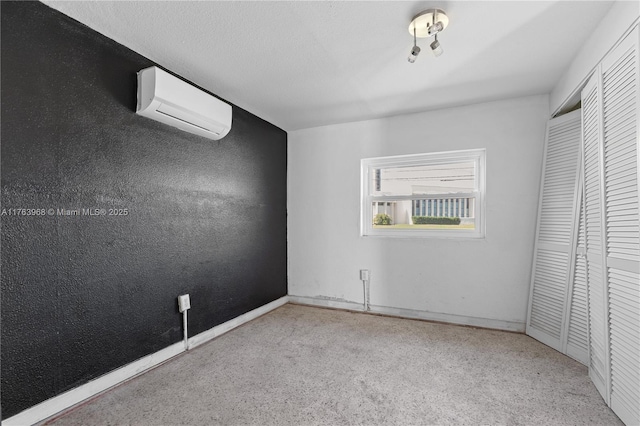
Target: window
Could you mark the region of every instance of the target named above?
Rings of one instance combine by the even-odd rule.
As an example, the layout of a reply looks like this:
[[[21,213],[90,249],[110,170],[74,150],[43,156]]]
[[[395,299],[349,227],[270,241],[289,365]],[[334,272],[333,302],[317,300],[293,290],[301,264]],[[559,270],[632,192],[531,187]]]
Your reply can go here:
[[[485,149],[471,150],[361,159],[361,186],[362,190],[361,211],[361,236],[484,238]]]

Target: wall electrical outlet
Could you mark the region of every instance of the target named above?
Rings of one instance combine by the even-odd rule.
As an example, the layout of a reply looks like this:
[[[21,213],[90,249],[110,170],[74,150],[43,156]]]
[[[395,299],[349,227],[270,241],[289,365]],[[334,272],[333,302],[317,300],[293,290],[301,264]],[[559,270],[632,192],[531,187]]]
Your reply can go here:
[[[367,269],[361,269],[360,272],[360,280],[365,281],[369,281],[370,279],[370,271]]]
[[[182,295],[178,296],[178,302],[179,312],[181,313],[189,309],[190,309],[190,301],[189,294],[184,294],[186,295]]]

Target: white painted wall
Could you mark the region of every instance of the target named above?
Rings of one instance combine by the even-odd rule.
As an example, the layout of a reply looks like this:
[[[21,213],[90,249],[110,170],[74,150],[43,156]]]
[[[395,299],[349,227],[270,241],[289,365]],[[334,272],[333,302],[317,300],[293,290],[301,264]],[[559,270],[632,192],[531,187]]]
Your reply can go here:
[[[544,139],[549,103],[547,94],[414,114],[293,131],[288,134],[288,186],[289,295],[362,303],[363,299],[359,269],[371,269],[371,305],[525,323]],[[424,239],[405,239],[359,236],[360,182],[360,159],[370,157],[456,150],[487,148],[486,238],[482,240]]]
[[[568,101],[570,107],[579,100],[580,91],[597,65],[617,44],[637,21],[640,16],[640,2],[636,0],[619,0],[614,2],[610,10],[603,18],[601,22],[577,54],[566,71],[557,83],[550,96],[550,109],[555,115]]]

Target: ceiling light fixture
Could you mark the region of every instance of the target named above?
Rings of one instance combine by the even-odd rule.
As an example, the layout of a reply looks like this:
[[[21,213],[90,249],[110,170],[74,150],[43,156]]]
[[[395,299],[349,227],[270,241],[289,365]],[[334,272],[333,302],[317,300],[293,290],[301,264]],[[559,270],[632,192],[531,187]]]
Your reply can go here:
[[[414,63],[421,49],[417,45],[416,38],[421,38],[434,37],[435,39],[430,45],[432,51],[436,57],[441,55],[443,51],[442,47],[436,36],[445,29],[449,25],[449,20],[445,12],[440,9],[427,9],[414,16],[409,26],[409,31],[414,37],[414,44],[408,59],[409,63]]]

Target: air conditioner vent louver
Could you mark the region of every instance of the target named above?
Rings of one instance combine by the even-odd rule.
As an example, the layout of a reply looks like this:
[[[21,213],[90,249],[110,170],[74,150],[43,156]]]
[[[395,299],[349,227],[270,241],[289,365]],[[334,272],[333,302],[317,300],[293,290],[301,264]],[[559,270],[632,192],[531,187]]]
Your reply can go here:
[[[231,106],[177,78],[154,66],[141,70],[138,74],[138,93],[137,114],[142,115],[155,120],[181,129],[188,132],[216,140],[220,139],[227,135],[231,128],[232,118],[232,110]]]

